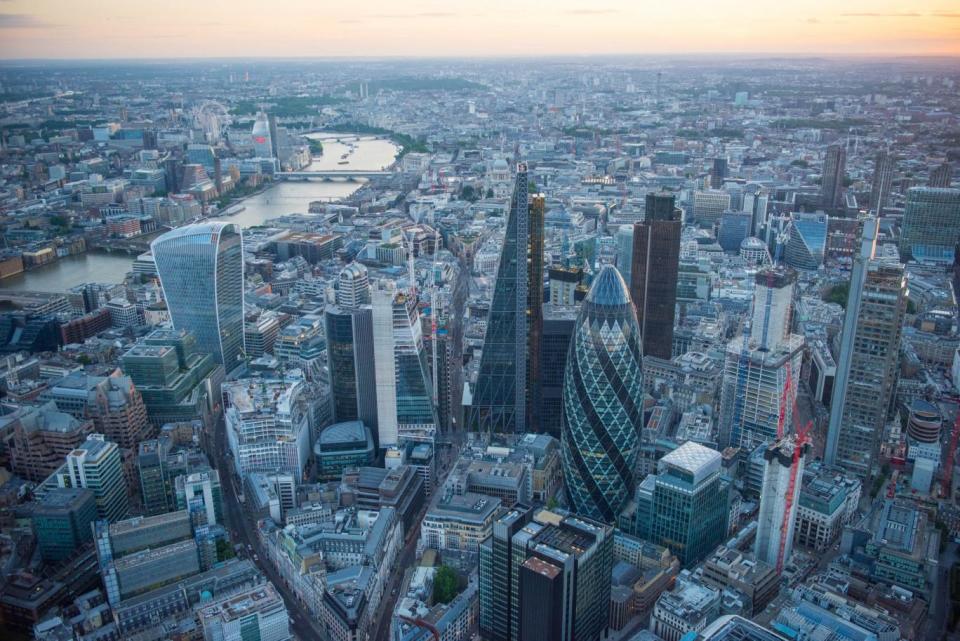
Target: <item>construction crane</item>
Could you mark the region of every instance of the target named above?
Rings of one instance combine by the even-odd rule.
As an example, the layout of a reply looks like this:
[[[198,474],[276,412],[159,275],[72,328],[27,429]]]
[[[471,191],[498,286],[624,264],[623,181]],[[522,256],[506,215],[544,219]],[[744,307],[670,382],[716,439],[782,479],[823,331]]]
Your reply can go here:
[[[785,500],[784,514],[781,525],[776,570],[778,575],[782,573],[785,557],[785,551],[796,487],[800,459],[804,448],[810,441],[810,435],[813,425],[812,418],[801,428],[799,424],[799,417],[796,398],[794,398],[792,412],[795,429],[795,444],[791,464],[790,475]],[[788,371],[788,383],[791,375]]]
[[[783,517],[780,530],[780,536],[776,568],[777,574],[781,574],[784,567],[786,542],[788,535],[800,460],[804,446],[809,442],[809,433],[813,425],[812,419],[806,425],[797,430],[787,490],[785,498],[785,504]]]

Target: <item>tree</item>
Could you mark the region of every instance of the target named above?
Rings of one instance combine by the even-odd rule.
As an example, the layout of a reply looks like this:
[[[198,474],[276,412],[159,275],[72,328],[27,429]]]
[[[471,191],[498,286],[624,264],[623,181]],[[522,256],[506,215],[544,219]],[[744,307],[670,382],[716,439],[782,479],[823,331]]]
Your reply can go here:
[[[486,198],[490,199],[494,197],[494,192],[492,188],[488,188],[486,192]]]
[[[449,566],[443,564],[437,571],[434,576],[432,599],[435,604],[440,603],[446,604],[453,600],[459,592],[459,579],[455,570]]]
[[[476,190],[472,185],[464,185],[461,191],[461,199],[468,201],[473,202],[479,199],[479,195]]]
[[[558,507],[558,502],[555,497],[551,496],[548,500],[546,504],[546,509],[552,511]]]

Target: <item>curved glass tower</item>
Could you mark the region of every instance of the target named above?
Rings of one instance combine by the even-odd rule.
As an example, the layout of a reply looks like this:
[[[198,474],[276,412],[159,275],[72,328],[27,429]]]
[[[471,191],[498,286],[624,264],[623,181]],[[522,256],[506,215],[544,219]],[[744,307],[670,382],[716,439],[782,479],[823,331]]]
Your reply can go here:
[[[640,330],[627,286],[616,268],[606,264],[595,279],[581,307],[567,357],[563,393],[563,420],[561,442],[563,472],[568,494],[575,512],[580,515],[610,523],[614,520],[633,490],[639,435],[642,424],[642,383]]]
[[[235,224],[223,222],[207,222],[181,227],[170,231],[154,240],[151,247],[170,315],[175,328],[192,331],[196,335],[198,348],[215,356],[228,373],[241,363],[244,355],[243,284],[243,254],[240,228]]]

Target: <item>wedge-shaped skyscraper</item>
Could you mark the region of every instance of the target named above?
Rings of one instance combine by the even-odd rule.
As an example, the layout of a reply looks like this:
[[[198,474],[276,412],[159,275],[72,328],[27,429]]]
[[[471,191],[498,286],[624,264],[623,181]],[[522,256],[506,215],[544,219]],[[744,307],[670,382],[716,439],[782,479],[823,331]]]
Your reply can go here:
[[[563,393],[562,459],[565,482],[575,513],[608,523],[613,521],[633,490],[639,432],[642,422],[642,401],[643,397],[640,330],[627,286],[616,268],[606,264],[595,279],[581,307],[566,363]]]
[[[467,422],[471,430],[504,433],[539,431],[536,419],[539,404],[534,395],[540,386],[527,384],[538,380],[539,354],[542,328],[544,203],[543,195],[529,195],[527,167],[521,162],[518,166],[515,187],[490,310],[488,316],[480,367]],[[528,396],[528,389],[535,393]]]

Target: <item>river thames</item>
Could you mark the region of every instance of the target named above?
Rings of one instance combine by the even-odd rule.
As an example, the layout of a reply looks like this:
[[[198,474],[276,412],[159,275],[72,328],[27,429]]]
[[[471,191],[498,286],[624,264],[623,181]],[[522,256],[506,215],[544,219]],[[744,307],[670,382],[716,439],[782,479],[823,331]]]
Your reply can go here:
[[[0,280],[0,290],[19,291],[62,292],[76,285],[87,282],[117,283],[122,281],[132,265],[133,258],[127,255],[92,252],[77,256],[67,257],[49,265]],[[243,228],[264,224],[270,219],[292,213],[306,213],[310,202],[318,200],[331,201],[345,198],[361,187],[361,182],[343,182],[304,181],[300,182],[280,182],[260,193],[233,204],[245,207],[241,213],[219,219],[239,224]],[[308,171],[346,169],[379,170],[391,165],[400,148],[389,140],[366,136],[346,142],[336,142],[339,136],[348,137],[344,134],[316,133],[307,136],[323,141],[323,155],[309,164]]]

